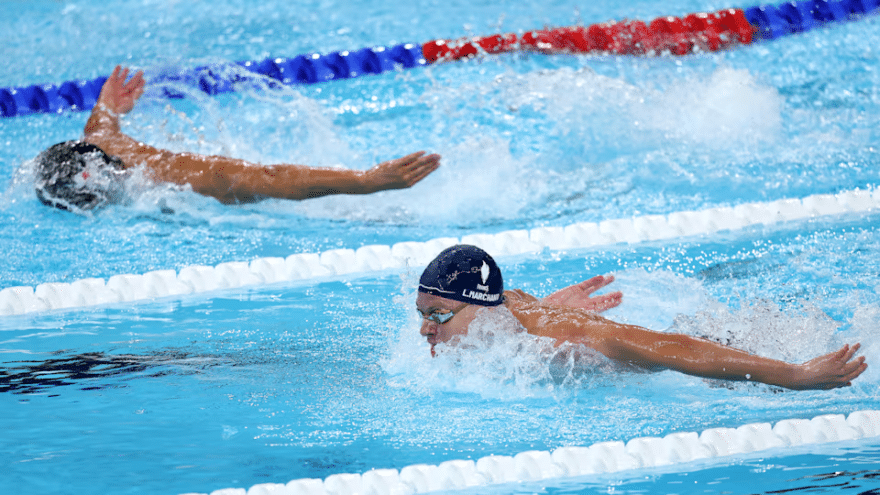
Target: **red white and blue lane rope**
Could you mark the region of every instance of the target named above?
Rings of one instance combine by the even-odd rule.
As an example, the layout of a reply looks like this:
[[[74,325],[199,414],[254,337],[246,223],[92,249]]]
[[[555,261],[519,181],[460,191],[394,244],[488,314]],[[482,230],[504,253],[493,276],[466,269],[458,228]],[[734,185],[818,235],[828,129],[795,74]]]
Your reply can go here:
[[[695,13],[680,17],[666,16],[647,22],[636,20],[612,21],[599,24],[528,31],[522,34],[509,33],[450,40],[440,39],[421,44],[405,44],[323,54],[314,53],[288,58],[271,58],[260,61],[237,62],[231,66],[214,65],[163,73],[152,83],[165,84],[165,95],[172,98],[184,96],[173,89],[181,84],[212,95],[234,91],[237,85],[248,82],[250,73],[285,84],[311,84],[416,67],[488,54],[523,51],[605,55],[676,56],[715,51],[810,30],[829,23],[855,20],[878,10],[880,0],[802,0],[775,5],[756,6],[743,9],[727,9],[710,13]],[[22,87],[0,88],[0,114],[4,117],[26,116],[32,114],[91,110],[107,76],[94,79]]]

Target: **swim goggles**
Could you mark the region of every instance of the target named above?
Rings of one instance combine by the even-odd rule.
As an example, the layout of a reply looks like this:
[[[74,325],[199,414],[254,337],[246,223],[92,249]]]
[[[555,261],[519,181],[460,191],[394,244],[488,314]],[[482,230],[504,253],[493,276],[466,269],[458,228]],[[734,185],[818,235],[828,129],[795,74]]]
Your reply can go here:
[[[453,318],[454,316],[468,305],[468,303],[464,303],[456,309],[441,313],[435,310],[428,314],[424,313],[416,307],[417,314],[418,313],[422,319],[434,322],[441,325],[444,324]]]

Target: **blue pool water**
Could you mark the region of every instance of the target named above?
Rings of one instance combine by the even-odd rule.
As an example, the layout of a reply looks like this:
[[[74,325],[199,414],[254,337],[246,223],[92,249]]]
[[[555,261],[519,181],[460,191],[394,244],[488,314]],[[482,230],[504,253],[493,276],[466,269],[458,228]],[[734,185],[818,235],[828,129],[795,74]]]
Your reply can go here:
[[[846,342],[860,341],[872,366],[851,388],[829,392],[786,392],[749,384],[726,385],[669,373],[621,374],[599,356],[588,356],[576,366],[517,350],[516,339],[485,350],[496,364],[464,351],[432,359],[415,331],[414,284],[421,267],[109,306],[0,318],[0,416],[2,423],[0,492],[183,493],[276,482],[576,445],[878,408],[880,216],[870,211],[668,241],[499,258],[509,285],[542,295],[596,273],[615,273],[626,301],[607,315],[617,320],[723,339],[768,356],[799,362]],[[170,100],[151,89],[125,123],[132,136],[174,150],[228,154],[265,163],[288,162],[363,168],[420,148],[443,154],[442,169],[409,191],[227,207],[195,194],[131,178],[129,202],[83,217],[44,208],[33,195],[29,160],[48,145],[80,135],[86,114],[42,115],[0,120],[0,252],[0,289],[310,252],[708,208],[874,187],[880,182],[878,17],[730,51],[682,58],[575,57],[513,54],[322,85]],[[736,6],[717,2],[660,2],[473,5],[469,2],[356,5],[340,2],[166,2],[31,2],[0,5],[4,20],[0,87],[97,77],[126,62],[154,74],[165,67],[282,56],[626,18],[644,19]],[[877,442],[861,442],[597,477],[498,487],[498,492],[761,493],[825,484],[876,490]]]

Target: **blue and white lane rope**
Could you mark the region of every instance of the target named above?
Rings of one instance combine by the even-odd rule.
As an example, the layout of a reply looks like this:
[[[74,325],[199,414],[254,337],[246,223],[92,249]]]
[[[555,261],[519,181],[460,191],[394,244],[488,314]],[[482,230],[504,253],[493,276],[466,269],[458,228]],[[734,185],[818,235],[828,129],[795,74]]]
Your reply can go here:
[[[259,258],[249,262],[228,262],[213,266],[190,266],[179,270],[160,270],[141,274],[118,274],[107,279],[89,278],[67,283],[44,283],[35,287],[25,286],[3,288],[0,292],[0,316],[5,316],[125,302],[148,301],[160,298],[243,287],[424,266],[442,249],[458,243],[475,244],[498,257],[552,251],[589,248],[625,243],[634,244],[642,242],[702,235],[716,232],[845,213],[864,212],[880,209],[880,187],[871,190],[857,189],[834,194],[821,194],[795,199],[748,203],[742,205],[602,221],[597,223],[577,223],[562,227],[541,227],[528,230],[514,230],[491,234],[472,234],[457,238],[440,238],[422,242],[402,242],[392,245],[371,245],[355,249],[336,249],[318,253],[293,254],[287,257]]]
[[[376,469],[361,473],[334,474],[324,479],[298,479],[285,483],[267,483],[254,485],[248,489],[228,488],[214,491],[209,495],[405,495],[445,490],[471,489],[492,484],[529,482],[683,464],[699,460],[749,454],[774,449],[782,450],[804,446],[880,437],[880,411],[863,410],[854,412],[847,417],[841,414],[824,415],[809,419],[786,419],[772,425],[768,423],[747,424],[736,428],[715,428],[699,432],[672,433],[664,437],[645,437],[632,439],[625,443],[618,441],[597,443],[588,447],[562,447],[552,451],[527,451],[511,456],[492,455],[475,460],[450,460],[437,465],[418,464],[397,469]]]

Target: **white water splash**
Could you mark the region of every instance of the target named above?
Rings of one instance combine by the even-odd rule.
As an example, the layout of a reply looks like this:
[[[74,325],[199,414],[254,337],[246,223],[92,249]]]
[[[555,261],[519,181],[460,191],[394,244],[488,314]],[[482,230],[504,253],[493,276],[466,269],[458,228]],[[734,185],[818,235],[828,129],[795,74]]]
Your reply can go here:
[[[396,385],[429,391],[448,391],[474,393],[484,397],[503,398],[542,396],[552,395],[561,386],[567,388],[583,382],[585,375],[601,371],[606,372],[614,366],[597,352],[578,346],[567,345],[556,347],[553,339],[537,337],[526,333],[514,316],[504,306],[481,308],[466,335],[455,344],[437,344],[435,358],[431,358],[426,343],[414,344],[412,334],[424,341],[418,334],[418,322],[414,322],[411,332],[392,344],[392,357],[384,363],[385,370],[392,375],[391,382]]]
[[[749,71],[740,69],[718,68],[707,78],[687,79],[676,83],[664,91],[648,95],[644,106],[635,107],[634,116],[644,122],[648,128],[660,132],[663,136],[712,148],[727,147],[753,141],[772,141],[779,137],[782,127],[782,98],[774,87],[760,83]]]

